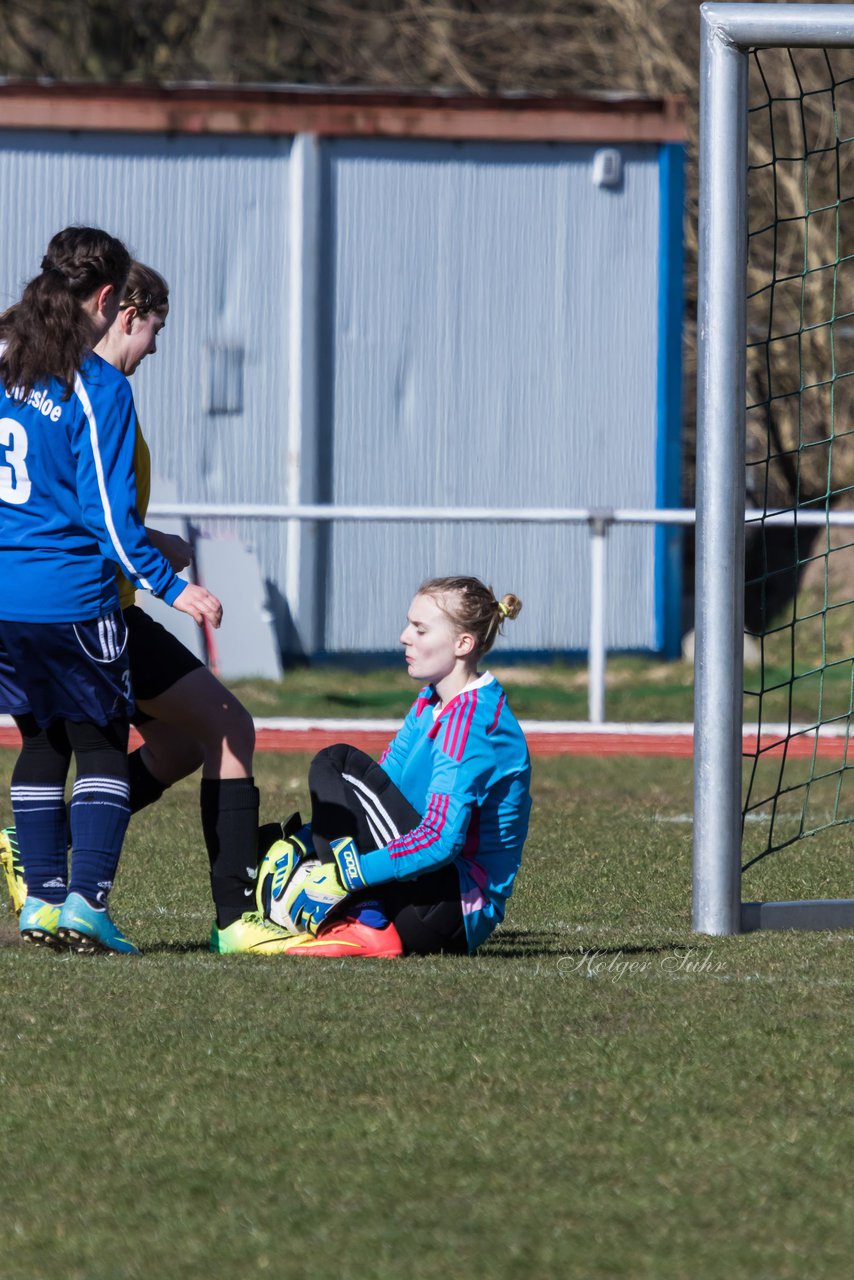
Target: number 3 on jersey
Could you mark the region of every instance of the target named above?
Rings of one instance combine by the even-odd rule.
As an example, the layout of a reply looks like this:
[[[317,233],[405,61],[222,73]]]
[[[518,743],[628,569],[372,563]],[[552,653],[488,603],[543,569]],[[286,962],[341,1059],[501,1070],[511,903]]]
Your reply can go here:
[[[32,487],[25,461],[28,444],[27,434],[23,426],[16,419],[4,418],[0,420],[0,500],[17,505],[25,504],[29,499]],[[5,462],[2,456],[5,449]]]

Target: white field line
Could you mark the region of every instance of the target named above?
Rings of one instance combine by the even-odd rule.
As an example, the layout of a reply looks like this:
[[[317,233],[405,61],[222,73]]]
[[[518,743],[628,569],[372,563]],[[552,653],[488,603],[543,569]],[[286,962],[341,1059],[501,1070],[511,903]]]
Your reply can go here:
[[[587,721],[520,720],[520,725],[525,733],[565,735],[644,736],[693,736],[695,726],[690,722],[609,722],[595,725]],[[255,728],[286,731],[300,731],[326,729],[337,732],[352,730],[397,732],[402,720],[390,719],[277,717],[273,718],[255,718]],[[762,727],[763,736],[785,737],[815,731],[815,725],[781,723],[766,723]],[[834,724],[818,727],[818,737],[841,738],[846,736],[847,726]],[[743,726],[743,735],[753,737],[756,732],[756,725],[748,723]]]
[[[525,733],[564,735],[641,736],[692,736],[695,728],[691,722],[610,722],[594,725],[587,721],[565,721],[523,720],[519,722]],[[401,719],[383,718],[259,717],[254,720],[256,729],[286,732],[304,732],[322,730],[335,732],[362,731],[395,733],[402,723]],[[795,734],[816,733],[815,726],[805,724],[767,723],[762,726],[763,736],[787,737]],[[834,739],[845,737],[848,730],[846,725],[820,725],[817,731],[818,737]],[[11,728],[15,725],[11,716],[0,715],[0,728]],[[747,723],[742,729],[745,736],[755,737],[756,725]]]

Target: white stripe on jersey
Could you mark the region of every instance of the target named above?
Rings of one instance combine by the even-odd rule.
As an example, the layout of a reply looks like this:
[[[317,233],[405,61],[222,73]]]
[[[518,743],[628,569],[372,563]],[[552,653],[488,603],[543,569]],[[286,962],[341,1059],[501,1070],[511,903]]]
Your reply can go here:
[[[74,383],[75,391],[81,403],[89,425],[89,432],[105,523],[108,533],[122,565],[139,583],[145,590],[152,591],[151,584],[139,575],[119,540],[115,527],[109,498],[106,487],[99,445],[96,418],[82,378],[77,372]]]

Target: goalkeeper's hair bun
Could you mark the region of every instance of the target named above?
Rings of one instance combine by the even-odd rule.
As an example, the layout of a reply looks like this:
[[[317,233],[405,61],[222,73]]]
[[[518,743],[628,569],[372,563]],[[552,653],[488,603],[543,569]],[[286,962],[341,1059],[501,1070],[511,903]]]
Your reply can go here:
[[[491,649],[502,629],[505,621],[515,619],[522,608],[522,602],[515,594],[506,594],[499,601],[490,587],[474,577],[451,576],[426,580],[419,588],[419,593],[431,596],[458,631],[473,634],[475,641],[474,657],[478,660]]]
[[[514,620],[518,615],[522,607],[522,601],[516,596],[512,594],[506,594],[501,600],[497,602],[498,609],[503,619],[510,620]]]

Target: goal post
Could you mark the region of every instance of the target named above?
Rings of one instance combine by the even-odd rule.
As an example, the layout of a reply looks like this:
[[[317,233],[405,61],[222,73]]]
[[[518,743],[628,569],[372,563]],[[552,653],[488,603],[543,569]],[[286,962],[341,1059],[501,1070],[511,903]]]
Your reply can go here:
[[[741,884],[746,474],[748,237],[748,74],[752,49],[854,49],[854,5],[705,3],[701,8],[698,335],[697,493],[693,907],[692,927],[703,934],[724,935],[760,927],[823,928],[854,924],[854,902],[847,900],[742,904]],[[797,502],[790,518],[797,521]]]

